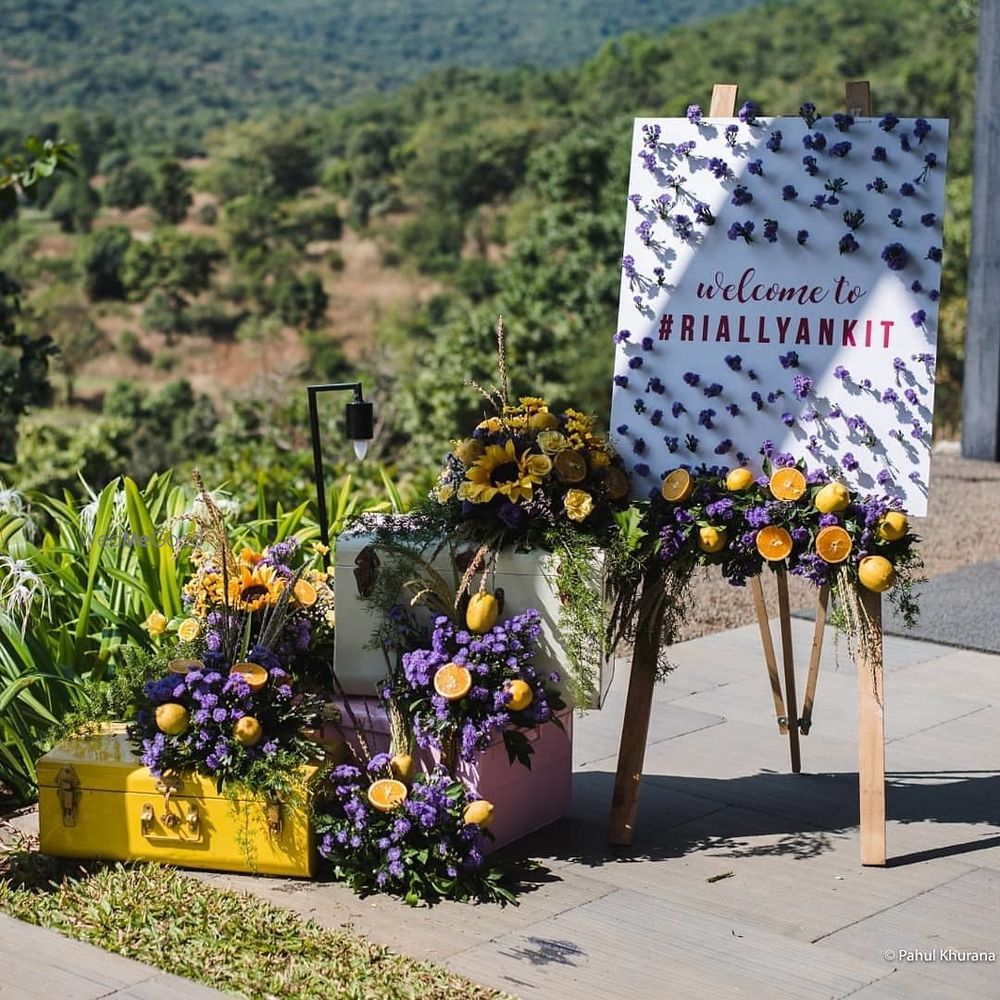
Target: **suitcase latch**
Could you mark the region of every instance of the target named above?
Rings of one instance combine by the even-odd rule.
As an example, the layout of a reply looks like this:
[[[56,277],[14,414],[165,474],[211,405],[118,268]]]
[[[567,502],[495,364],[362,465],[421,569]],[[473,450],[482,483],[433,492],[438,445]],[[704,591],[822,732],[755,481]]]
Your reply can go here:
[[[275,800],[272,800],[267,803],[266,810],[267,819],[269,830],[275,835],[280,836],[282,832],[283,822],[281,812],[281,803]]]
[[[140,816],[141,830],[143,836],[149,836],[152,830],[154,819],[154,810],[152,804],[147,802],[143,806]]]
[[[80,797],[80,781],[71,765],[65,765],[56,776],[54,784],[62,815],[63,826],[72,827],[76,825],[77,817],[77,807]]]

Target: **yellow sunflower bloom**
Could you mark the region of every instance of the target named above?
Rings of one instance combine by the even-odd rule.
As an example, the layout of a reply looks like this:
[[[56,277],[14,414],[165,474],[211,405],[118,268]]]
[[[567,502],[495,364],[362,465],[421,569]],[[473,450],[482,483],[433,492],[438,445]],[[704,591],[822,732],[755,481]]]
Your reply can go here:
[[[276,603],[284,588],[284,581],[276,575],[273,567],[259,564],[253,567],[241,566],[239,578],[230,580],[229,586],[231,602],[241,610],[252,612]]]
[[[504,496],[512,502],[532,498],[534,485],[538,484],[551,470],[551,460],[545,455],[527,453],[517,454],[513,441],[508,440],[504,445],[488,445],[481,459],[466,472],[467,481],[461,485],[459,497],[477,503],[488,503],[498,495]]]

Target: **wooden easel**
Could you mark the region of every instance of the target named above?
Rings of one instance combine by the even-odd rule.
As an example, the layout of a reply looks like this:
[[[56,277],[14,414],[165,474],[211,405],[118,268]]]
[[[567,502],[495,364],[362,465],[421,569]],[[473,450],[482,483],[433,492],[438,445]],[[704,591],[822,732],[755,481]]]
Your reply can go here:
[[[655,667],[661,637],[656,597],[660,576],[651,573],[644,579],[639,608],[639,623],[626,702],[609,827],[609,842],[614,845],[630,845],[634,831],[654,686]],[[801,772],[800,736],[810,731],[829,597],[829,587],[819,588],[802,715],[798,713],[787,575],[783,568],[776,575],[784,686],[783,690],[760,576],[750,582],[779,731],[788,737],[792,773]],[[881,650],[872,659],[862,647],[857,659],[859,702],[858,746],[859,750],[860,853],[862,865],[884,866],[886,862],[884,717],[883,710],[883,666]],[[715,84],[708,117],[734,117],[738,87],[732,84]],[[846,111],[859,116],[871,116],[870,86],[867,81],[846,82]],[[859,587],[860,603],[873,626],[881,635],[881,596]]]

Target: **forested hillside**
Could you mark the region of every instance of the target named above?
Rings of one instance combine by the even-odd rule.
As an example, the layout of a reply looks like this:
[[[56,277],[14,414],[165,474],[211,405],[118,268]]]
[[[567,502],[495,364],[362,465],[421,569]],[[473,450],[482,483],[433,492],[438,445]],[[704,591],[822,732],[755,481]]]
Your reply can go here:
[[[204,127],[269,111],[329,107],[347,100],[393,90],[439,66],[492,67],[566,67],[592,55],[604,40],[632,30],[654,32],[752,5],[755,0],[628,0],[609,4],[598,0],[481,0],[473,5],[464,0],[158,0],[145,4],[121,0],[0,0],[0,107],[33,124],[70,107],[110,115],[149,135],[164,131],[180,137],[198,136]]]
[[[63,350],[55,369],[58,408],[36,414],[23,428],[20,463],[4,477],[33,487],[74,487],[78,468],[95,484],[124,467],[138,474],[193,462],[248,495],[263,465],[269,490],[289,500],[303,495],[309,480],[303,386],[305,379],[359,375],[375,388],[381,423],[375,450],[404,477],[433,470],[443,445],[476,412],[478,397],[462,383],[493,379],[492,330],[499,312],[506,317],[518,389],[607,415],[632,117],[638,114],[682,115],[689,102],[707,105],[714,81],[733,81],[768,114],[792,114],[808,99],[827,115],[842,108],[844,79],[870,79],[875,111],[951,118],[938,429],[955,430],[964,328],[976,34],[976,7],[942,0],[814,0],[791,5],[774,3],[663,35],[627,35],[579,66],[563,69],[441,70],[400,91],[329,110],[318,105],[235,121],[228,84],[215,90],[230,124],[207,134],[203,157],[188,160],[166,144],[143,141],[88,100],[58,121],[60,135],[80,144],[78,176],[47,183],[38,207],[0,231],[0,266],[25,286],[24,328],[53,335]],[[256,47],[228,46],[225,60],[283,46],[260,25]],[[36,53],[19,49],[4,32],[4,57],[30,64]],[[205,17],[229,18],[239,5],[204,2]],[[321,75],[305,64],[300,77],[317,85]],[[175,115],[178,103],[166,95],[162,107]],[[78,86],[106,86],[83,76]],[[303,1],[287,9],[319,10]]]

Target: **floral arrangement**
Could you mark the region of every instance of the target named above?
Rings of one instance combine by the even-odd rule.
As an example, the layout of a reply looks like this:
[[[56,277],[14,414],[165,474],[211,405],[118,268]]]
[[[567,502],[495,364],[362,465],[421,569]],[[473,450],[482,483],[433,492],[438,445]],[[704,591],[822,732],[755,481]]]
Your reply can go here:
[[[409,904],[442,898],[514,901],[503,871],[487,862],[484,849],[488,835],[485,828],[493,811],[491,805],[470,795],[465,786],[442,771],[416,775],[408,786],[397,780],[379,775],[391,774],[389,754],[378,754],[364,765],[343,764],[330,771],[325,800],[317,819],[320,854],[330,862],[335,875],[359,892],[390,892],[402,895]]]

